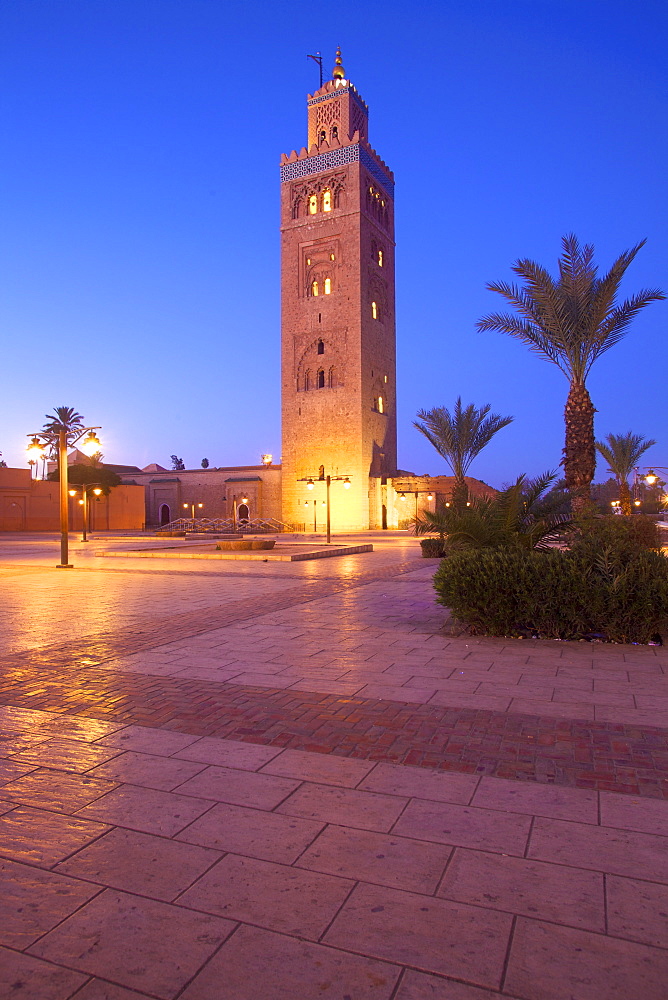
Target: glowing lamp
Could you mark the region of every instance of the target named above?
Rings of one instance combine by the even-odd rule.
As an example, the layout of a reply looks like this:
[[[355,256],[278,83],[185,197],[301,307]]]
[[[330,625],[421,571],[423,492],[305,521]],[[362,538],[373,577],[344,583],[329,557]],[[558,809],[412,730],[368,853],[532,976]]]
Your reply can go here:
[[[406,496],[405,493],[401,493],[399,498],[401,501],[405,501],[406,500]]]
[[[91,429],[81,445],[81,450],[90,457],[100,450],[100,442],[93,430]]]
[[[67,491],[71,497],[75,497],[77,495],[77,491],[75,490],[69,490]]]
[[[37,436],[35,435],[30,442],[27,451],[28,460],[35,462],[40,461],[44,456],[44,447]]]
[[[84,505],[84,500],[82,499],[81,498],[78,502],[79,505]]]
[[[651,486],[655,484],[658,478],[655,472],[651,468],[645,477],[646,483]]]
[[[101,495],[103,491],[99,488],[96,488],[92,491],[95,496],[99,496]]]
[[[432,501],[434,498],[432,494],[430,494],[432,493],[428,494],[427,499],[428,501]]]
[[[640,500],[636,500],[635,502],[634,500],[634,504],[637,508],[638,507],[641,505],[641,501]]]
[[[305,507],[308,507],[309,505],[308,501],[305,501],[304,504]]]
[[[324,500],[322,500],[321,503],[322,506],[326,506],[326,501]]]
[[[351,485],[349,478],[346,478],[343,483],[344,490],[345,489],[350,489]]]
[[[265,465],[271,465],[273,459],[273,455],[271,454],[263,454],[261,457],[262,464]]]
[[[240,502],[244,504],[246,504],[249,502],[249,498],[247,496],[243,496],[245,497],[242,497]],[[201,507],[202,505],[203,504],[198,505]]]
[[[181,505],[184,507],[182,508],[187,509],[189,505],[186,503],[185,503]]]
[[[312,490],[314,489],[314,483],[312,479],[309,479],[306,485],[307,485],[307,489]]]
[[[198,508],[203,508],[203,503],[200,503],[198,504],[197,505]]]

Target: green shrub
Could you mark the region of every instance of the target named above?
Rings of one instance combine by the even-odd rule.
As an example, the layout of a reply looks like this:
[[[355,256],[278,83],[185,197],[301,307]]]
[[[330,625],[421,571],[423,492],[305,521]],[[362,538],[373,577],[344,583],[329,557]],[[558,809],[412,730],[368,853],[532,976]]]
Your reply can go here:
[[[668,616],[668,560],[659,553],[638,549],[629,555],[624,546],[616,548],[590,538],[585,545],[571,551],[534,551],[511,548],[459,551],[441,563],[434,580],[439,602],[451,609],[456,618],[469,625],[474,633],[489,635],[535,635],[541,638],[578,639],[598,634],[609,641],[646,643],[659,631]]]
[[[425,558],[437,558],[445,556],[444,541],[439,538],[423,538],[420,543],[422,551],[422,556]]]
[[[618,548],[628,554],[644,549],[657,549],[661,548],[660,531],[654,518],[639,514],[628,516],[607,515],[600,517],[588,518],[579,523],[579,533],[573,540],[571,549],[589,549],[592,544],[600,543]]]

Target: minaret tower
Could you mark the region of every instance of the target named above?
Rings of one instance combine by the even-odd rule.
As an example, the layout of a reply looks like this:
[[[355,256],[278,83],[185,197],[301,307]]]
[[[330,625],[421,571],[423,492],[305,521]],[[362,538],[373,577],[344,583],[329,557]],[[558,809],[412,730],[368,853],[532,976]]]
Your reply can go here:
[[[282,466],[283,520],[289,523],[313,523],[315,499],[318,524],[324,523],[324,484],[318,483],[309,491],[305,480],[320,474],[350,478],[350,487],[344,490],[342,480],[332,481],[330,513],[333,531],[357,530],[384,525],[384,482],[396,472],[394,228],[393,174],[368,143],[368,108],[346,75],[339,48],[331,79],[307,99],[308,146],[281,158],[282,394]]]

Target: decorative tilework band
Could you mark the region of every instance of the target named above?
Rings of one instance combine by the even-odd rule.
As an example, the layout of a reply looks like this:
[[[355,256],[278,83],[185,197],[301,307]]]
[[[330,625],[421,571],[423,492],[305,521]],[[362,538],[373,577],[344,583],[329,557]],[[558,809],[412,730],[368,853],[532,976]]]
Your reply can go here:
[[[366,150],[359,144],[354,144],[311,156],[306,159],[282,165],[280,169],[282,183],[305,177],[354,162],[361,162],[375,180],[384,187],[391,197],[394,193],[394,184],[387,175]]]

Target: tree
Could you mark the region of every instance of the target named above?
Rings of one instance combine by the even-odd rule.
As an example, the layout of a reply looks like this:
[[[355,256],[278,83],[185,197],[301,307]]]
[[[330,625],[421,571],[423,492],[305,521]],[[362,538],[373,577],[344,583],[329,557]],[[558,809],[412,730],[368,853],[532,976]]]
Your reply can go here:
[[[631,502],[631,495],[628,483],[628,477],[637,465],[641,457],[656,441],[652,439],[645,439],[641,436],[629,432],[622,435],[608,434],[604,442],[596,441],[595,446],[597,450],[608,463],[610,472],[614,475],[619,485],[621,507],[623,515],[631,515],[632,511]]]
[[[52,454],[57,454],[58,444],[57,440],[61,430],[65,430],[67,447],[79,439],[84,428],[84,418],[71,407],[55,407],[53,414],[45,415],[47,420],[42,429],[42,433],[52,436]]]
[[[558,261],[559,275],[556,280],[543,267],[528,259],[518,259],[512,269],[525,282],[523,287],[503,281],[488,284],[486,288],[503,296],[516,310],[517,315],[494,313],[482,318],[476,326],[481,331],[492,330],[508,334],[522,342],[541,357],[557,366],[569,378],[570,388],[565,408],[565,445],[562,462],[574,510],[581,511],[590,504],[590,487],[595,469],[594,407],[586,386],[586,379],[593,364],[599,357],[622,339],[635,315],[652,301],[664,299],[665,295],[658,289],[642,290],[617,306],[616,301],[620,283],[626,271],[645,241],[622,253],[605,276],[600,279],[593,260],[594,248],[590,245],[581,246],[574,234],[562,237],[562,255]]]
[[[475,458],[499,430],[512,422],[513,418],[490,413],[491,405],[485,404],[479,409],[473,404],[463,407],[460,395],[455,402],[453,414],[445,407],[437,407],[428,411],[420,410],[414,425],[430,442],[449,465],[456,480],[452,495],[453,504],[459,509],[466,506],[468,490],[465,480],[466,472]]]
[[[98,486],[102,488],[104,495],[108,495],[112,488],[121,484],[121,478],[117,473],[111,470],[86,464],[74,464],[68,467],[68,483],[74,486]],[[59,469],[55,469],[47,475],[48,480],[57,482],[60,478]]]
[[[175,455],[171,455],[172,469],[174,471],[185,471],[185,466],[183,460]]]
[[[478,548],[519,547],[526,549],[545,549],[567,532],[572,524],[571,518],[559,510],[559,500],[547,492],[557,478],[556,472],[549,471],[531,480],[523,474],[512,484],[492,497],[477,497],[462,509],[440,504],[435,512],[425,510],[414,520],[417,535],[437,533],[448,548]]]
[[[201,462],[201,467],[206,470],[209,466],[209,462],[208,458],[203,458]]]

